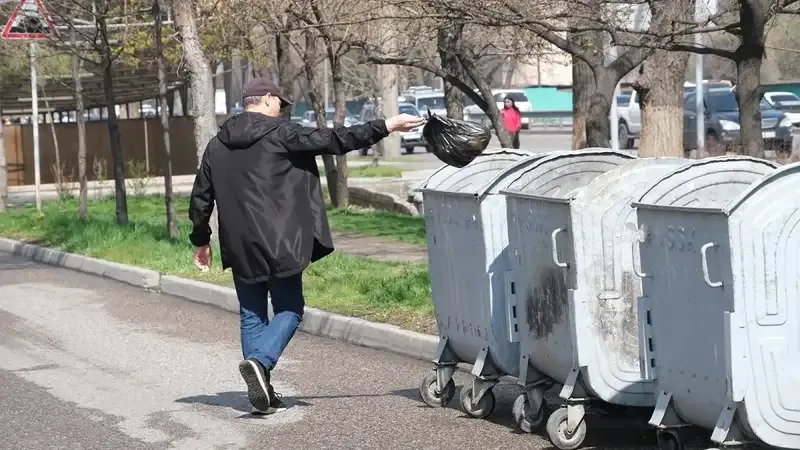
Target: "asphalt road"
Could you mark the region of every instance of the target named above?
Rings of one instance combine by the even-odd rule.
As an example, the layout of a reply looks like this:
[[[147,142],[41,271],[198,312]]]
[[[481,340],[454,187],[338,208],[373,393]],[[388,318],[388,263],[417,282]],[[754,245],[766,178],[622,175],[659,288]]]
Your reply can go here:
[[[0,254],[0,449],[68,449],[72,450],[301,448],[318,449],[457,449],[550,448],[546,438],[518,433],[512,424],[511,407],[519,389],[509,382],[497,386],[498,406],[488,420],[469,419],[459,410],[457,399],[446,409],[427,408],[418,400],[417,385],[431,364],[409,358],[299,333],[291,344],[272,377],[290,408],[267,418],[252,418],[237,368],[239,357],[237,316],[218,309],[144,291],[113,282]],[[639,419],[599,416],[590,417],[586,448],[654,448],[654,432]],[[466,374],[457,374],[457,386],[468,380]]]

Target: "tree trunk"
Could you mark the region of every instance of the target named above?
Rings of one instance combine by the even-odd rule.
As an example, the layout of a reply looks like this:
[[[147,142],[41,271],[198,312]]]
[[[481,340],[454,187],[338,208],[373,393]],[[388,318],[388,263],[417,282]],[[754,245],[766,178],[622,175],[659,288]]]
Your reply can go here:
[[[80,60],[76,52],[77,46],[77,41],[76,32],[74,28],[74,18],[71,18],[72,25],[70,34],[71,44],[73,51],[71,57],[71,64],[72,76],[75,86],[76,120],[78,139],[78,174],[80,187],[79,190],[79,218],[82,220],[88,220],[88,184],[86,158],[87,154],[86,141],[86,134],[84,116],[84,109],[82,85],[82,81],[80,75],[81,65]]]
[[[211,67],[203,52],[194,15],[195,6],[193,0],[177,0],[173,2],[174,12],[174,21],[182,40],[183,51],[190,77],[190,83],[194,120],[194,134],[196,142],[197,164],[199,165],[208,142],[216,135],[218,127],[215,116],[214,95]]]
[[[586,127],[587,147],[593,147],[610,148],[610,120],[609,116],[613,97],[616,85],[619,80],[610,70],[603,66],[594,69],[595,89],[591,96],[590,101],[589,109],[586,122]]]
[[[6,155],[6,151],[4,143],[4,125],[1,114],[0,116],[0,213],[7,211],[8,203],[8,165]]]
[[[736,90],[738,96],[742,145],[742,153],[749,156],[764,158],[764,145],[762,136],[760,102],[763,95],[763,90],[761,86],[761,67],[765,52],[764,42],[766,7],[767,2],[759,1],[740,1],[740,19],[742,34],[742,43],[735,52],[738,79]]]
[[[573,118],[572,149],[576,150],[587,147],[587,132],[586,125],[592,94],[593,96],[595,83],[594,76],[588,64],[573,55],[572,60],[572,73],[573,81],[572,85],[573,97]]]
[[[670,52],[657,49],[640,67],[639,78],[634,84],[639,100],[642,123],[639,151],[639,157],[683,157],[683,87],[689,54],[684,52]],[[686,23],[692,20],[695,0],[677,0],[674,4],[669,2],[655,3],[651,4],[651,28],[655,28],[658,33],[667,33],[681,23]]]
[[[736,88],[740,110],[740,121],[742,145],[742,154],[760,158],[764,157],[764,148],[762,134],[760,102],[763,92],[760,81],[760,76],[762,57],[758,55],[759,51],[754,48],[736,52],[744,55],[737,62],[738,81]],[[763,45],[760,51],[763,55]]]
[[[390,68],[390,66],[377,65],[367,69],[370,70],[374,70],[374,76],[372,78],[372,94],[371,96],[374,107],[375,117],[380,118],[384,117],[383,108],[384,110],[384,101],[381,95],[383,88],[384,80],[382,76],[384,70]],[[373,146],[372,165],[376,167],[379,165],[380,159],[384,154],[385,138]],[[392,68],[396,70],[396,66]]]
[[[169,237],[174,239],[178,237],[173,194],[172,179],[171,148],[169,118],[169,110],[167,96],[166,68],[163,51],[161,11],[159,0],[154,0],[153,5],[154,27],[156,51],[157,56],[160,109],[159,117],[162,130],[165,154],[164,169],[164,188],[167,225],[167,229]]]
[[[175,26],[180,34],[185,59],[190,77],[190,85],[192,101],[197,162],[197,166],[199,167],[207,145],[216,134],[218,129],[216,118],[214,101],[215,97],[211,69],[207,59],[203,52],[195,17],[195,0],[174,0],[172,4],[173,8]],[[212,231],[212,239],[218,239],[218,211],[216,207],[209,223]]]
[[[50,130],[53,141],[55,162],[54,178],[55,178],[56,187],[59,191],[58,194],[63,195],[69,193],[69,188],[65,188],[64,172],[60,158],[60,152],[53,114],[49,113],[51,121],[50,122]],[[42,87],[42,97],[44,98],[45,108],[50,111],[50,107],[44,87]],[[71,182],[71,180],[66,180],[66,182]]]
[[[101,41],[102,58],[101,65],[103,72],[103,80],[107,114],[107,120],[114,173],[116,208],[116,222],[120,225],[128,224],[127,198],[125,182],[125,163],[120,131],[115,108],[116,101],[113,82],[112,53],[111,47],[108,41],[108,32],[105,15],[96,16],[97,27]]]
[[[458,57],[456,53],[461,45],[463,37],[463,24],[454,24],[456,25],[443,26],[438,29],[437,36],[437,49],[440,57],[442,70],[460,79],[465,79],[465,74]],[[459,120],[463,119],[463,110],[464,106],[463,97],[463,92],[445,79],[444,84],[445,105],[448,117]],[[419,113],[426,113],[424,110]]]
[[[657,50],[644,64],[641,78],[634,85],[639,97],[642,124],[639,151],[639,157],[683,157],[683,98],[685,74],[689,54],[682,52],[672,52]]]
[[[343,126],[346,113],[346,106],[345,87],[342,72],[341,61],[338,55],[332,55],[333,50],[332,43],[328,42],[328,50],[331,69],[335,111],[334,122],[334,126]],[[334,204],[338,207],[346,208],[349,204],[348,173],[347,159],[346,155],[340,155],[335,157],[337,170],[336,188],[337,198]]]
[[[315,114],[316,118],[317,127],[321,129],[327,128],[326,113],[323,101],[319,92],[319,87],[316,75],[316,66],[315,62],[318,54],[317,45],[317,37],[312,30],[307,30],[305,33],[306,52],[304,60],[305,71],[309,86],[308,96]],[[337,190],[337,186],[338,172],[335,160],[332,155],[322,155],[322,157],[330,200],[334,206],[338,206],[337,203],[339,196]]]
[[[276,58],[278,62],[278,75],[279,81],[283,95],[289,100],[294,101],[294,78],[291,76],[297,71],[291,59],[291,45],[287,33],[279,32],[276,36]],[[282,115],[287,118],[291,118],[295,107],[293,105],[283,109]]]
[[[573,114],[572,139],[572,150],[587,148],[587,120],[592,97],[595,91],[595,77],[589,64],[576,56],[572,56],[572,80]],[[586,50],[602,44],[602,37],[592,32],[582,32],[580,33],[569,33],[568,38],[573,45]],[[573,19],[573,25],[580,27],[586,25],[579,19]]]

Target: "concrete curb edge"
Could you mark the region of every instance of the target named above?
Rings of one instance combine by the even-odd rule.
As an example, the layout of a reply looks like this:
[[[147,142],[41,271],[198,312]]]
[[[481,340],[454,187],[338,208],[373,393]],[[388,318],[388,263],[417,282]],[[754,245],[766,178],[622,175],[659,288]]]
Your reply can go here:
[[[65,252],[5,238],[0,238],[0,251],[50,265],[111,279],[151,291],[160,292],[194,302],[211,305],[230,312],[238,313],[238,302],[234,289],[163,274],[156,271]],[[334,339],[371,348],[389,351],[418,359],[429,361],[433,359],[438,342],[438,337],[402,329],[399,327],[331,313],[314,308],[306,307],[300,330],[310,334]]]

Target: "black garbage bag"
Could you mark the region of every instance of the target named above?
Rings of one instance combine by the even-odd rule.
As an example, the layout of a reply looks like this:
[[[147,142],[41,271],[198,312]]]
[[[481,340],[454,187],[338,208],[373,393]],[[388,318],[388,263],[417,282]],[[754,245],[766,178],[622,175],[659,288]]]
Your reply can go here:
[[[452,119],[435,115],[428,110],[429,119],[423,129],[423,136],[437,158],[446,164],[456,167],[463,167],[470,163],[486,149],[491,139],[491,130],[483,125],[478,123]]]

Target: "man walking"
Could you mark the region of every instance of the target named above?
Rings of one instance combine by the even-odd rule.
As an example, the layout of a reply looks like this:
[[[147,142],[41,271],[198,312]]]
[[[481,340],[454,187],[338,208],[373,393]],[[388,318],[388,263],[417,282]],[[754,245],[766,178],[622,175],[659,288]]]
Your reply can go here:
[[[257,413],[274,413],[283,405],[270,383],[270,373],[301,322],[304,309],[302,274],[309,264],[330,254],[334,250],[315,156],[323,154],[341,155],[351,151],[369,147],[396,131],[407,131],[421,125],[425,119],[416,116],[404,115],[354,126],[325,129],[307,128],[281,117],[281,109],[290,104],[271,80],[258,77],[244,85],[245,111],[228,119],[207,146],[194,182],[189,213],[193,226],[190,239],[195,248],[194,261],[201,270],[207,270],[211,263],[209,222],[216,200],[219,220],[219,240],[223,270],[231,267],[240,308],[241,345],[244,359],[238,367],[247,386],[249,399]],[[267,313],[268,293],[271,297],[274,315],[270,323]]]

